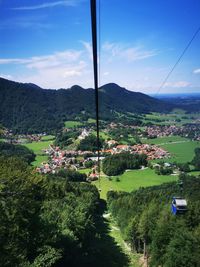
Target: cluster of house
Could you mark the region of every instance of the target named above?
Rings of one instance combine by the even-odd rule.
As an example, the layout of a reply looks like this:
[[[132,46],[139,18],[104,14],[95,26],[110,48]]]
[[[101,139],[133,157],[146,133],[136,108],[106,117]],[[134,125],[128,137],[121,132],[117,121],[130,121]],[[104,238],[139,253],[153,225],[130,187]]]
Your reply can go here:
[[[43,151],[48,155],[50,159],[49,159],[48,163],[44,163],[39,167],[37,169],[38,172],[43,173],[55,173],[57,169],[64,168],[70,168],[76,170],[84,166],[85,162],[90,161],[97,162],[98,158],[94,154],[92,151],[86,151],[66,150],[62,150],[58,147],[54,147],[53,145],[50,145],[49,148]],[[161,159],[170,157],[169,152],[155,145],[145,144],[139,144],[131,146],[129,145],[123,145],[117,144],[116,140],[110,140],[106,142],[111,146],[109,149],[103,149],[100,154],[115,154],[125,152],[129,152],[133,154],[143,154],[147,155],[147,160]],[[77,156],[83,156],[83,159],[77,161]],[[100,157],[100,161],[104,159],[104,157]],[[96,176],[94,172],[92,175]]]
[[[9,143],[16,144],[23,144],[33,142],[37,142],[41,141],[41,138],[46,135],[46,133],[36,134],[24,134],[14,135],[12,131],[7,129],[5,129],[3,133],[4,138],[5,136],[5,141]]]
[[[157,159],[161,159],[170,157],[170,156],[169,152],[155,145],[145,144],[139,144],[131,146],[129,145],[117,145],[105,150],[102,151],[106,153],[115,154],[124,152],[128,152],[138,154],[143,154],[147,155],[147,159],[150,160]],[[116,144],[116,142],[115,140],[112,140],[108,141],[108,144],[112,144],[112,145]]]
[[[145,132],[147,133],[147,137],[151,138],[158,137],[169,136],[178,134],[180,131],[180,127],[174,126],[176,125],[162,126],[155,126],[157,125],[153,126],[147,127]]]
[[[80,135],[78,137],[79,140],[83,140],[84,139],[88,136],[89,136],[89,135],[91,132],[91,130],[88,130],[84,128]]]
[[[48,163],[42,163],[41,166],[36,169],[39,173],[54,173],[61,168],[68,168],[76,170],[81,167],[84,167],[85,162],[89,161],[90,160],[95,161],[93,162],[97,161],[97,157],[93,157],[92,155],[95,154],[91,151],[84,151],[66,150],[62,150],[58,147],[59,146],[55,147],[53,145],[49,145],[49,148],[44,150],[44,151],[49,157]],[[83,156],[83,159],[77,161],[77,156]],[[88,158],[84,159],[84,157],[86,154]],[[104,157],[100,157],[101,161]]]

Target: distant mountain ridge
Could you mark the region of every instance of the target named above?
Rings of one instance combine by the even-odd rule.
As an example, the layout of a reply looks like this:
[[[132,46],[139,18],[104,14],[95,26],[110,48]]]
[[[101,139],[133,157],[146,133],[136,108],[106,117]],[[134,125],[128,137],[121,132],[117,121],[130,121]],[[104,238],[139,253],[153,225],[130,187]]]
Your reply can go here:
[[[20,132],[38,132],[54,130],[60,128],[65,120],[73,119],[79,115],[82,116],[94,117],[95,114],[94,88],[84,89],[77,85],[75,85],[68,89],[61,89],[57,90],[49,89],[43,89],[34,84],[28,83],[20,83],[0,78],[0,123],[7,127]],[[100,116],[102,119],[111,118],[113,115],[113,111],[118,112],[146,113],[155,111],[162,112],[173,109],[173,106],[165,102],[141,93],[132,92],[113,83],[109,83],[99,88],[99,94]]]

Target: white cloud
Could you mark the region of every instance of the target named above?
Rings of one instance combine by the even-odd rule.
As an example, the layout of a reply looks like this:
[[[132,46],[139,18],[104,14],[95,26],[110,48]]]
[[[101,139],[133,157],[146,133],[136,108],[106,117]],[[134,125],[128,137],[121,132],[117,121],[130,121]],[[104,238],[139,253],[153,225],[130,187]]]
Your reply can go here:
[[[93,56],[92,47],[91,43],[83,41],[81,41],[81,42],[85,48],[89,55],[89,57],[92,61],[93,60]]]
[[[71,50],[68,50],[60,52],[55,52],[54,54],[43,56],[39,56],[27,58],[12,58],[0,59],[0,64],[22,64],[26,65],[27,68],[32,69],[41,69],[54,67],[67,64],[70,62],[74,62],[78,60],[83,52],[80,50],[81,51]]]
[[[170,82],[164,83],[166,84],[162,87],[169,87],[178,88],[182,88],[191,86],[191,83],[190,83],[186,81],[179,81],[175,82]]]
[[[14,79],[13,78],[11,75],[7,74],[0,73],[0,77],[3,78],[10,80]]]
[[[66,88],[71,86],[75,84],[81,84],[82,86],[91,87],[92,83],[92,72],[91,61],[86,47],[84,45],[84,49],[80,50],[68,50],[56,52],[48,55],[37,56],[26,58],[0,58],[0,65],[15,65],[19,67],[20,72],[16,72],[12,77],[3,77],[22,82],[30,82],[35,83],[45,88]]]
[[[195,74],[200,74],[200,67],[199,69],[196,69],[192,72]]]
[[[103,74],[104,76],[108,76],[109,74],[109,72],[104,72]]]
[[[48,2],[42,3],[44,4],[36,5],[28,6],[24,6],[13,8],[11,9],[16,10],[35,10],[47,8],[50,8],[58,6],[76,6],[78,2],[77,0],[64,0],[64,1]]]
[[[13,17],[12,20],[8,18],[1,21],[0,25],[0,29],[13,29],[19,28],[28,29],[32,28],[35,30],[47,29],[54,28],[55,26],[55,24],[47,23],[47,16],[46,14],[40,15],[42,14],[33,15],[25,16],[21,16]]]
[[[141,46],[134,46],[134,47],[118,43],[113,43],[107,42],[103,44],[103,51],[104,51],[111,54],[111,56],[110,60],[114,59],[112,58],[117,58],[127,60],[125,61],[131,62],[141,60],[158,55],[158,51],[156,50],[146,50]]]

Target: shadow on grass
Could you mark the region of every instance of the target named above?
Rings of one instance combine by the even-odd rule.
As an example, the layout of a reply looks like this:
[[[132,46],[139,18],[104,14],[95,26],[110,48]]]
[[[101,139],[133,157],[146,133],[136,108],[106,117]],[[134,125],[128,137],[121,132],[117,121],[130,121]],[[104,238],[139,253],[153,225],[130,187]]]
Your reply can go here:
[[[101,213],[96,222],[97,228],[96,238],[92,241],[91,242],[90,247],[90,251],[88,251],[88,257],[85,258],[84,266],[103,267],[128,267],[129,265],[129,259],[126,254],[125,255],[121,248],[109,234],[110,230],[109,224],[107,220],[103,218],[103,212],[107,211],[106,210],[106,206],[103,202]]]

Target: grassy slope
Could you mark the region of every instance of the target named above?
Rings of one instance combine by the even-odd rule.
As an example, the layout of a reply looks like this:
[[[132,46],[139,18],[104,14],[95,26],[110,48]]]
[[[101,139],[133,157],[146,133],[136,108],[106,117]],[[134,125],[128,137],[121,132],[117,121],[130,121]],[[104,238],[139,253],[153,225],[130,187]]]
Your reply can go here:
[[[164,176],[155,174],[154,170],[152,170],[148,168],[149,169],[141,170],[134,170],[128,171],[123,174],[117,177],[119,177],[120,181],[116,181],[116,177],[112,177],[110,181],[106,176],[102,176],[101,178],[100,185],[101,190],[100,194],[103,199],[106,199],[106,195],[108,191],[112,190],[121,191],[125,191],[130,192],[137,189],[141,187],[145,187],[154,185],[158,185],[163,183],[177,180],[177,176],[173,176],[169,175],[170,176]],[[99,185],[99,181],[94,181],[96,182],[92,182],[98,187]]]
[[[72,128],[77,127],[82,125],[82,123],[77,121],[66,121],[64,124],[66,128]]]
[[[51,143],[52,145],[53,141],[54,140],[49,140],[47,141],[35,142],[24,144],[26,147],[32,150],[33,150],[36,155],[36,159],[33,163],[34,166],[39,166],[43,161],[47,161],[48,160],[48,156],[41,150],[48,148]]]
[[[128,246],[124,241],[120,231],[117,225],[111,216],[108,219],[109,224],[110,226],[110,230],[109,234],[122,249],[122,250],[128,257],[130,261],[129,263],[129,267],[139,267],[139,257],[142,255],[131,252]]]
[[[172,156],[168,161],[186,162],[190,162],[194,156],[194,150],[196,147],[200,147],[200,142],[193,141],[189,141],[189,142],[182,143],[161,145],[163,148],[170,152]]]
[[[191,141],[188,139],[178,136],[170,136],[168,137],[163,137],[152,139],[142,139],[142,141],[143,143],[154,144],[158,145],[162,147],[171,153],[171,158],[166,160],[167,161],[171,162],[175,161],[180,162],[187,162],[191,161],[194,156],[194,150],[196,147],[200,147],[200,142],[195,141]]]
[[[175,142],[179,142],[188,141],[188,139],[178,136],[168,136],[166,137],[160,137],[152,139],[143,138],[141,139],[142,143],[152,144],[156,144],[157,145],[166,143]]]

